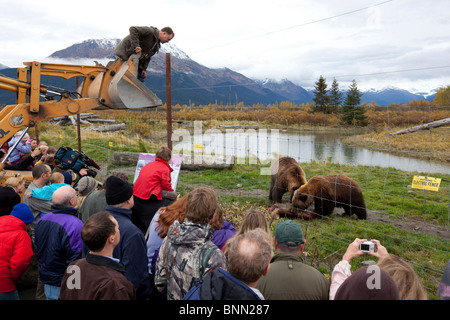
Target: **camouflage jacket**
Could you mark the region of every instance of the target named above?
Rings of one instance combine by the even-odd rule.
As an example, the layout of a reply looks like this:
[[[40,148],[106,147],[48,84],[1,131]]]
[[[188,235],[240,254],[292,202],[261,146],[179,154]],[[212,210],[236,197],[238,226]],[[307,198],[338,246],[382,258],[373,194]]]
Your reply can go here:
[[[191,222],[187,219],[181,224],[177,221],[171,226],[166,237],[162,243],[156,264],[155,275],[155,284],[160,292],[167,292],[167,300],[181,300],[191,287],[203,278],[208,272],[218,268],[226,269],[226,259],[222,251],[210,241],[214,232],[214,228],[207,224],[202,225]]]

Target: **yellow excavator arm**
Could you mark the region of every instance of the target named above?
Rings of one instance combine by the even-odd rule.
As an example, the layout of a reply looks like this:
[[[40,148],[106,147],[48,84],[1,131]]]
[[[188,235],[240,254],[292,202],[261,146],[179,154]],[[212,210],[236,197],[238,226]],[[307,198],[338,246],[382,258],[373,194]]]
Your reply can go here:
[[[89,66],[32,62],[23,63],[29,68],[19,68],[17,79],[0,76],[0,89],[12,91],[17,93],[17,103],[13,105],[7,105],[0,112],[0,146],[7,142],[16,132],[35,126],[40,121],[56,117],[74,115],[93,109],[128,109],[156,107],[162,105],[162,101],[137,78],[137,69],[140,54],[130,56],[128,62],[119,59],[105,66]],[[41,84],[41,76],[54,76],[69,79],[75,77],[83,77],[83,82],[75,92],[63,91],[55,92],[60,98],[41,102],[41,96],[52,93],[49,87]],[[0,172],[4,167],[4,159],[0,164]]]

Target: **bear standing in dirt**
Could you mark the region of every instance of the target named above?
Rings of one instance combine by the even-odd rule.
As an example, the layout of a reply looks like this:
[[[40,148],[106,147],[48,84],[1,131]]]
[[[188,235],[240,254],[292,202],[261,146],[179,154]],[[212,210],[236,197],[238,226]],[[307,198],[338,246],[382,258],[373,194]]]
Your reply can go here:
[[[290,202],[294,194],[294,191],[306,183],[306,177],[304,172],[296,160],[290,157],[281,157],[272,165],[271,170],[271,182],[269,196],[269,200],[276,203],[281,203],[283,195],[287,192],[291,193],[290,194]]]
[[[361,188],[354,180],[344,175],[340,174],[336,175],[316,176],[311,178],[308,182],[294,192],[292,200],[292,207],[302,210],[306,210],[310,205],[314,203],[314,212],[316,216],[321,217],[331,214],[336,206],[344,209],[346,213],[343,214],[352,216],[354,214],[360,219],[367,219],[367,214],[365,204]]]

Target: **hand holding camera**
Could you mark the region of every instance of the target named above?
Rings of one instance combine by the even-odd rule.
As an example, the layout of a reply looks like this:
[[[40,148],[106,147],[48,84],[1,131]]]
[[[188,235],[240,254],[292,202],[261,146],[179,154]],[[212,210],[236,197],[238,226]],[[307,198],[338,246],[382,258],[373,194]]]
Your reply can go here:
[[[376,248],[376,252],[369,252],[369,254],[379,259],[389,255],[389,254],[386,248],[382,245],[381,244],[379,240],[373,239],[370,241],[374,244]]]
[[[355,257],[360,256],[366,253],[377,258],[381,258],[386,255],[389,255],[385,247],[381,245],[379,241],[375,239],[369,241],[366,239],[362,239],[356,238],[349,246],[346,252],[343,257],[343,259],[349,262]]]

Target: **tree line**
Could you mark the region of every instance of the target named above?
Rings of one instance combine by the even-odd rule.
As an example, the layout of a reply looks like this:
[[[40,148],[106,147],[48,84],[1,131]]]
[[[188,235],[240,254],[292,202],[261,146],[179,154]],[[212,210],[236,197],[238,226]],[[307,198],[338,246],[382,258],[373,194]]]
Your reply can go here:
[[[366,126],[369,124],[365,106],[361,104],[361,98],[363,94],[359,90],[356,81],[353,80],[344,100],[342,91],[340,91],[339,84],[335,78],[329,91],[328,86],[324,77],[320,76],[319,80],[315,82],[314,99],[313,97],[314,104],[311,109],[312,113],[320,112],[326,114],[341,114],[341,123],[348,125]]]

